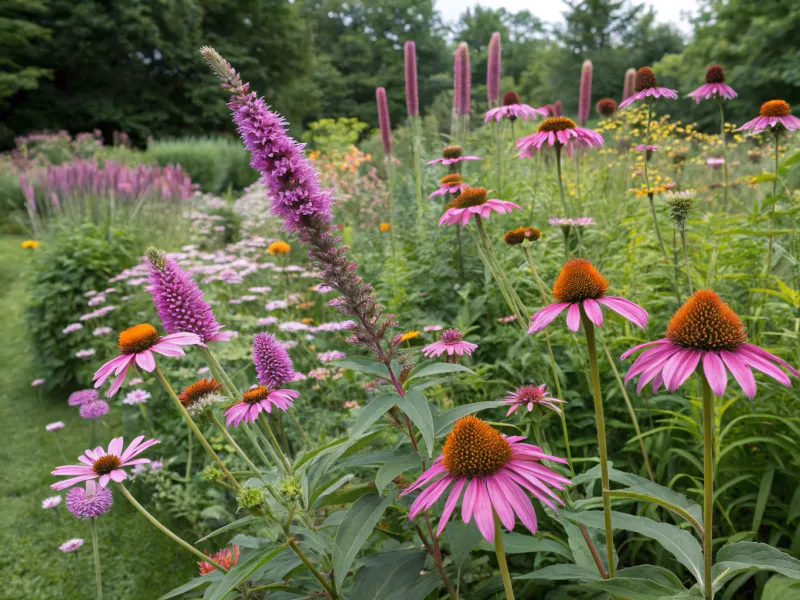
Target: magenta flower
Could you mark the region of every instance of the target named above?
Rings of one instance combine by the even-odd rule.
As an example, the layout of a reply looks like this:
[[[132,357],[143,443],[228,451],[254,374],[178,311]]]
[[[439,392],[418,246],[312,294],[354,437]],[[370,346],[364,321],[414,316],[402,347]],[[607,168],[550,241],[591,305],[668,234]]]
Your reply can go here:
[[[550,488],[562,490],[570,481],[539,462],[544,459],[566,464],[565,460],[545,454],[540,447],[522,443],[523,436],[504,437],[500,432],[476,417],[469,415],[458,420],[445,441],[442,455],[410,486],[403,491],[401,495],[409,494],[425,485],[430,484],[413,502],[409,512],[409,519],[413,520],[419,513],[429,508],[452,486],[437,528],[437,535],[441,535],[464,490],[461,515],[464,522],[468,524],[474,515],[477,527],[486,541],[492,544],[496,534],[493,513],[497,514],[502,524],[510,531],[514,529],[516,516],[531,533],[537,532],[536,514],[526,491],[534,496],[544,505],[557,512],[556,503],[564,504]]]
[[[140,324],[120,332],[119,339],[120,355],[107,362],[94,374],[95,388],[99,388],[108,379],[112,373],[116,376],[105,396],[111,397],[118,391],[124,380],[130,367],[136,365],[148,372],[153,372],[156,366],[153,353],[176,357],[185,355],[181,346],[194,345],[201,345],[201,339],[197,334],[183,332],[171,334],[163,337],[159,336],[155,328],[148,324]]]
[[[707,100],[715,96],[721,99],[733,99],[738,95],[731,87],[724,83],[725,79],[724,71],[720,65],[712,65],[707,69],[705,77],[706,83],[687,95],[689,97],[693,97],[698,105],[702,99]]]
[[[380,138],[384,153],[388,156],[392,154],[392,147],[391,128],[386,93],[386,89],[379,86],[376,90],[376,95],[377,111],[379,124]]]
[[[759,116],[738,128],[737,131],[751,130],[755,133],[759,133],[768,127],[773,128],[777,125],[779,125],[790,131],[794,131],[800,128],[800,119],[791,115],[789,104],[782,100],[771,100],[762,104],[760,111]]]
[[[444,331],[439,340],[423,348],[422,352],[426,357],[439,356],[445,352],[450,356],[454,354],[461,356],[465,354],[469,356],[477,348],[476,344],[464,341],[460,331],[454,328]]]
[[[713,169],[718,169],[725,164],[724,158],[718,157],[710,157],[706,159],[705,164]]]
[[[593,67],[591,60],[585,60],[582,66],[579,87],[578,118],[578,122],[581,126],[588,120],[590,112],[591,100],[591,94]]]
[[[98,392],[94,389],[87,389],[85,390],[81,390],[71,393],[68,399],[68,406],[79,406],[88,402],[96,401],[99,399]]]
[[[487,98],[489,106],[493,106],[497,101],[499,97],[499,90],[501,71],[501,36],[499,32],[494,32],[491,37],[488,47],[487,72]]]
[[[64,543],[59,546],[59,550],[65,553],[73,552],[78,550],[84,544],[84,540],[80,538],[73,538]]]
[[[111,491],[105,487],[98,487],[95,481],[87,480],[85,488],[77,486],[69,490],[66,497],[66,506],[69,512],[78,518],[85,520],[92,518],[97,518],[111,510],[113,502],[113,497]]]
[[[259,384],[275,389],[286,383],[293,381],[295,373],[292,362],[284,346],[273,335],[264,333],[254,335],[252,349],[253,361],[255,365]]]
[[[462,148],[459,146],[448,146],[443,149],[442,157],[427,162],[428,165],[436,164],[449,165],[464,161],[483,160],[479,157],[475,156],[462,156]]]
[[[589,148],[602,146],[604,142],[603,137],[598,133],[592,130],[579,127],[571,119],[564,117],[549,117],[542,122],[535,133],[517,140],[515,146],[519,149],[518,158],[530,158],[535,151],[540,149],[546,143],[551,146],[557,145],[566,147],[567,154],[571,156],[574,147],[584,147]]]
[[[650,67],[641,67],[636,74],[634,89],[635,93],[622,101],[619,105],[619,109],[625,108],[634,102],[642,100],[649,97],[656,98],[663,97],[671,99],[677,99],[678,95],[676,90],[669,89],[664,87],[658,87],[656,77],[654,73]]]
[[[572,259],[563,266],[553,286],[553,297],[560,302],[551,304],[537,311],[531,318],[531,325],[528,331],[529,334],[542,330],[562,312],[568,308],[566,320],[568,328],[574,332],[579,329],[582,309],[590,320],[597,327],[602,326],[603,316],[600,304],[607,307],[642,329],[646,327],[648,315],[643,308],[624,298],[605,295],[609,282],[585,259]]]
[[[77,459],[83,464],[61,466],[57,467],[51,474],[59,476],[72,476],[68,479],[51,484],[51,488],[59,491],[85,481],[99,479],[100,487],[106,487],[109,481],[120,482],[127,478],[127,474],[124,468],[135,465],[149,463],[149,458],[134,458],[148,448],[161,442],[152,439],[143,442],[145,436],[137,436],[123,452],[123,437],[111,439],[107,453],[100,445],[93,450],[88,449]]]
[[[454,56],[454,108],[457,115],[465,116],[470,114],[471,96],[471,73],[468,46],[466,42],[460,42],[456,50]]]
[[[639,152],[646,152],[650,153],[655,152],[658,150],[658,146],[650,144],[646,145],[644,144],[640,144],[635,147],[635,150]]]
[[[224,413],[226,420],[226,426],[238,427],[240,421],[254,422],[260,412],[264,410],[271,415],[273,406],[285,411],[292,406],[292,400],[299,397],[299,393],[293,390],[284,389],[278,390],[271,390],[264,386],[258,386],[245,392],[241,401],[228,408]]]
[[[667,327],[666,338],[632,347],[621,356],[623,360],[643,347],[654,346],[641,354],[632,365],[625,378],[626,383],[638,375],[637,393],[651,380],[653,392],[658,391],[662,384],[668,391],[675,391],[697,368],[701,368],[714,394],[721,397],[727,386],[727,368],[749,398],[754,398],[756,391],[756,383],[751,369],[756,369],[788,387],[792,386],[789,377],[773,363],[779,364],[795,377],[800,377],[800,373],[786,362],[758,347],[748,343],[744,327],[738,316],[711,290],[700,290],[687,300],[671,319]]]
[[[94,420],[109,413],[109,406],[106,401],[98,399],[99,400],[89,401],[84,403],[79,406],[79,413],[82,418],[88,420]]]
[[[534,108],[526,104],[521,103],[520,99],[516,92],[511,91],[504,93],[502,101],[502,105],[491,109],[485,113],[484,123],[494,120],[498,122],[505,118],[512,121],[521,118],[526,121],[530,118],[535,120],[539,116],[547,117],[548,111],[543,108]]]
[[[174,260],[166,257],[156,249],[152,248],[145,253],[149,261],[149,278],[150,286],[148,290],[152,298],[163,327],[168,334],[191,333],[198,335],[203,345],[215,341],[230,341],[231,332],[222,332],[223,326],[218,324],[210,306],[203,298],[203,294],[192,277],[185,272]]]
[[[443,176],[440,180],[438,189],[431,193],[428,197],[441,196],[447,194],[452,194],[457,195],[469,187],[463,180],[462,176],[456,173]]]
[[[502,214],[509,213],[514,209],[522,209],[518,205],[511,202],[494,199],[487,199],[487,190],[483,188],[466,188],[455,198],[447,204],[447,208],[438,223],[439,227],[445,224],[453,225],[459,223],[465,225],[473,215],[487,219],[493,211]]]
[[[541,406],[550,409],[561,415],[561,410],[556,404],[564,402],[558,398],[550,397],[545,384],[539,386],[531,385],[520,386],[510,393],[504,398],[505,403],[510,405],[506,416],[509,416],[522,406],[527,407],[528,413],[532,411],[534,406]]]
[[[44,499],[42,502],[42,509],[54,509],[61,503],[62,499],[61,495],[56,495]]]
[[[46,431],[50,432],[59,430],[64,428],[66,423],[59,421],[55,422],[53,422],[46,425]]]
[[[624,81],[622,99],[624,100],[628,98],[634,94],[634,90],[636,81],[636,69],[631,68],[626,71],[624,78]]]
[[[405,89],[407,112],[410,117],[414,117],[419,115],[418,87],[415,42],[408,39],[404,45],[404,65]]]

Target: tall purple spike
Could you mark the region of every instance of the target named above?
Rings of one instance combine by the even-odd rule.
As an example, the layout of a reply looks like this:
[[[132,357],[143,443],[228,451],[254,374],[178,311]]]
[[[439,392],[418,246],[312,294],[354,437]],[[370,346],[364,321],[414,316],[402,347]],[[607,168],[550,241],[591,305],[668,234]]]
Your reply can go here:
[[[589,117],[590,112],[591,100],[592,74],[593,69],[591,60],[585,60],[582,66],[581,72],[579,92],[578,111],[578,124],[581,125],[585,124]]]
[[[407,112],[410,117],[415,117],[419,115],[418,85],[417,80],[417,72],[415,42],[410,40],[405,42],[404,49],[404,62],[405,88]]]
[[[386,93],[386,89],[379,86],[376,90],[376,97],[381,144],[386,155],[390,155],[392,151],[391,128],[389,117],[388,107]]]
[[[492,107],[497,104],[499,97],[499,91],[501,71],[501,37],[499,32],[494,32],[491,37],[488,48],[487,79],[487,97],[489,106]]]

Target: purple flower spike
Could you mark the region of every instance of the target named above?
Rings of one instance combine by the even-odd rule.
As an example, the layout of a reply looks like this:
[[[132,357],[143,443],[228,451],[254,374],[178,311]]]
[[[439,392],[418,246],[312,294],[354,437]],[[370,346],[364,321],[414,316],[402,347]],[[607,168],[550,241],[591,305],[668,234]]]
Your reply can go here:
[[[284,346],[273,336],[267,333],[259,333],[254,336],[252,349],[253,359],[256,368],[258,379],[260,384],[272,390],[278,389],[281,385],[293,381],[295,374],[291,360]]]
[[[501,71],[501,37],[499,32],[494,32],[491,37],[488,48],[487,77],[487,95],[488,103],[490,107],[494,106],[498,102]]]
[[[585,60],[582,66],[579,90],[578,115],[578,124],[583,125],[588,120],[590,111],[591,101],[592,73],[593,69],[591,60]]]
[[[414,117],[419,115],[418,87],[417,80],[417,69],[415,43],[409,40],[405,42],[404,51],[404,60],[405,88],[407,112],[410,117]]]
[[[67,494],[66,499],[66,506],[69,512],[78,518],[85,520],[92,518],[96,518],[110,511],[113,503],[113,499],[112,492],[105,487],[98,487],[94,480],[90,480],[86,482],[86,489],[78,486],[71,488]]]
[[[625,100],[634,94],[634,91],[636,79],[636,69],[631,68],[626,71],[624,79],[623,94],[622,100]]]
[[[204,344],[215,341],[229,341],[232,332],[222,332],[223,327],[217,323],[210,306],[203,298],[203,294],[194,280],[173,261],[154,248],[149,248],[145,254],[150,262],[149,275],[150,286],[148,290],[152,297],[159,317],[167,334],[184,333],[195,333]]]
[[[376,89],[376,99],[381,142],[384,152],[387,156],[391,154],[392,150],[391,133],[391,127],[389,117],[388,107],[385,88],[381,87]]]
[[[470,114],[471,88],[471,75],[468,46],[465,42],[461,42],[457,48],[455,55],[455,105],[456,113],[463,116]]]

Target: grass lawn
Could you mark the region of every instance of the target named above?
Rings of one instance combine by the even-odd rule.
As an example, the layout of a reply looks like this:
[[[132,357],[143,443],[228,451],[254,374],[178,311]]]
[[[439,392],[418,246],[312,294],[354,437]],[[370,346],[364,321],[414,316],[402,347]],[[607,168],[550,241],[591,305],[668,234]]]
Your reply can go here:
[[[26,272],[29,256],[19,246],[22,238],[5,236],[0,238],[0,360],[3,385],[0,391],[0,496],[2,503],[0,514],[0,570],[3,575],[1,597],[19,599],[82,599],[95,597],[94,572],[89,524],[68,514],[63,503],[54,511],[41,509],[41,500],[56,493],[48,488],[56,479],[48,473],[63,462],[56,443],[57,438],[70,463],[89,445],[90,426],[80,418],[76,409],[68,406],[65,398],[49,397],[29,384],[34,378],[47,376],[37,371],[25,351],[26,343],[22,319]],[[133,509],[118,492],[114,491],[114,508],[98,520],[104,593],[106,599],[154,599],[191,578],[196,572],[195,559],[156,530]],[[109,432],[120,432],[119,411],[111,411],[114,417],[98,428],[98,443],[107,444]],[[78,566],[73,555],[64,555],[57,548],[62,542],[75,537],[84,538],[86,543],[78,553]],[[46,423],[59,420],[66,422],[66,428],[54,433],[44,431]],[[167,524],[166,516],[156,514]]]

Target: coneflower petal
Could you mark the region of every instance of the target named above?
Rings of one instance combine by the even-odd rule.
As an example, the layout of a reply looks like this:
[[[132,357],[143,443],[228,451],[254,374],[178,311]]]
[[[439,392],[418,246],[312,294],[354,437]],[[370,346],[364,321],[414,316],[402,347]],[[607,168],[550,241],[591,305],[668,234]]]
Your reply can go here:
[[[756,393],[756,382],[750,367],[737,356],[731,352],[724,350],[720,352],[720,357],[727,367],[746,395],[752,399]]]
[[[704,352],[703,361],[703,371],[711,389],[717,397],[722,397],[727,385],[727,375],[724,363],[715,352]]]

